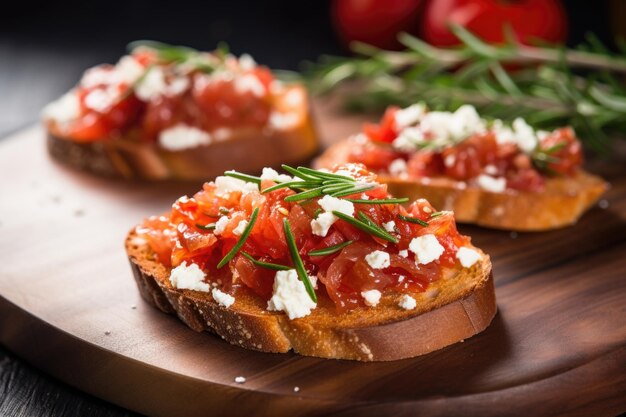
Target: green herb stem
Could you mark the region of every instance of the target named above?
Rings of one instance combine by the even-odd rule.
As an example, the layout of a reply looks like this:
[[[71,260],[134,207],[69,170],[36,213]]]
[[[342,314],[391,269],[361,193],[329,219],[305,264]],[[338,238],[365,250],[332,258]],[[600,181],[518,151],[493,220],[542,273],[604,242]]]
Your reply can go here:
[[[301,258],[293,235],[291,230],[290,223],[286,217],[283,221],[284,230],[288,247],[293,263],[298,276],[303,283],[307,291],[313,302],[317,303],[317,297],[312,284],[309,278],[303,262]]]
[[[224,257],[217,265],[217,269],[221,269],[225,265],[235,256],[244,244],[250,234],[258,216],[259,208],[257,207],[253,211],[249,221],[239,239],[235,245]]]

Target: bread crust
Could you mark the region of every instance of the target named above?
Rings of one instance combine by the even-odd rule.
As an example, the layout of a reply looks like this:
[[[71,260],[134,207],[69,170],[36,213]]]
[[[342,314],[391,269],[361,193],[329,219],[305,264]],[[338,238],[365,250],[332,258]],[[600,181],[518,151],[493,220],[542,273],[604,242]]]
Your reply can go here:
[[[281,163],[295,164],[309,160],[318,150],[318,142],[311,115],[310,106],[307,100],[303,100],[296,108],[280,101],[276,107],[282,111],[289,111],[298,115],[298,122],[288,129],[252,128],[234,128],[228,138],[205,145],[178,151],[170,151],[153,144],[134,139],[138,134],[132,132],[122,138],[89,142],[78,142],[61,136],[53,124],[48,124],[47,144],[49,152],[54,158],[71,167],[108,177],[133,178],[148,180],[163,180],[202,181],[213,178],[230,169],[253,173],[259,172],[265,167],[280,167]],[[296,90],[305,98],[307,93],[302,86],[286,87],[285,98],[292,91]]]
[[[594,204],[610,186],[601,178],[581,170],[571,177],[558,177],[546,179],[546,190],[539,193],[508,190],[502,193],[493,193],[479,188],[468,186],[464,183],[447,178],[404,179],[387,175],[379,175],[379,181],[386,183],[391,194],[400,197],[408,197],[410,202],[420,198],[425,198],[438,210],[454,210],[456,222],[469,223],[492,228],[519,231],[540,231],[560,228],[576,223],[580,216]],[[329,168],[347,161],[350,150],[351,143],[349,138],[330,147],[313,163],[315,168]]]
[[[126,248],[138,289],[145,300],[162,311],[175,314],[193,330],[213,332],[231,344],[265,352],[287,352],[292,349],[302,355],[326,358],[366,361],[390,361],[422,355],[468,338],[482,331],[489,325],[497,311],[490,258],[481,252],[482,258],[472,268],[446,271],[443,278],[431,284],[426,292],[411,294],[418,302],[415,310],[405,310],[397,305],[401,294],[384,294],[378,306],[358,308],[344,314],[337,314],[332,301],[323,295],[319,297],[318,305],[309,316],[290,321],[284,313],[267,311],[265,302],[244,288],[237,290],[235,303],[227,309],[214,301],[210,293],[176,289],[169,282],[170,270],[158,262],[145,240],[131,231],[126,240]]]

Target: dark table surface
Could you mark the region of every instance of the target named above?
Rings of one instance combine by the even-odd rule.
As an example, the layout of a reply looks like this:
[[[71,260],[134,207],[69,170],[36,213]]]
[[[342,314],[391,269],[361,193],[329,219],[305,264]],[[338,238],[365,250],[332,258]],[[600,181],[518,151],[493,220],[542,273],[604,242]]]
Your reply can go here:
[[[85,68],[104,62],[115,62],[124,51],[124,45],[131,40],[149,38],[210,49],[220,40],[226,39],[235,53],[250,52],[259,61],[275,68],[297,69],[301,60],[312,60],[321,53],[336,54],[342,52],[334,39],[327,16],[328,2],[308,4],[309,10],[302,10],[298,3],[276,0],[259,3],[236,1],[206,3],[202,11],[194,12],[196,4],[179,3],[177,8],[170,8],[171,2],[152,2],[145,0],[114,1],[118,7],[111,7],[110,3],[70,1],[61,6],[55,2],[43,7],[27,2],[12,5],[13,9],[0,13],[0,139],[36,122],[43,106],[73,86]],[[0,346],[0,416],[126,416],[135,414],[81,392],[40,372]],[[573,20],[583,21],[603,37],[602,15],[594,7],[594,13],[574,12]],[[165,4],[169,5],[159,13],[150,14],[145,11]],[[582,37],[581,30],[573,32],[574,42]]]

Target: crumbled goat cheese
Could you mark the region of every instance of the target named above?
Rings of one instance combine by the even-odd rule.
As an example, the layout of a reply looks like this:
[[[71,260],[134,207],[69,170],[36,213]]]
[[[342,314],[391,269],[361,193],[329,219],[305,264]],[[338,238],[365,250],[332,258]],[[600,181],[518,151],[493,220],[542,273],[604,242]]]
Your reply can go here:
[[[107,112],[112,106],[118,102],[121,97],[118,91],[114,88],[99,88],[91,91],[85,97],[85,106],[93,110],[103,113]]]
[[[400,299],[399,304],[398,302],[399,307],[400,307],[406,310],[411,310],[415,309],[417,304],[415,299],[414,298],[410,296],[405,294]]]
[[[384,229],[388,232],[394,232],[396,226],[395,221],[391,220],[391,221],[384,223],[383,224]]]
[[[444,159],[444,165],[449,168],[450,168],[455,165],[456,159],[456,155],[454,154],[448,154]]]
[[[419,128],[410,127],[402,130],[392,143],[392,146],[396,149],[402,152],[410,152],[416,149],[417,146],[425,142],[425,137],[423,133]]]
[[[216,189],[215,192],[217,196],[221,197],[226,195],[232,192],[240,192],[245,193],[254,191],[258,191],[258,186],[254,183],[248,182],[235,178],[224,176],[218,176],[215,180]]]
[[[498,170],[496,166],[490,164],[484,167],[484,172],[489,175],[494,176],[498,174]]]
[[[211,293],[215,301],[219,304],[227,308],[228,308],[235,302],[235,298],[229,294],[226,293],[216,288],[213,288]]]
[[[179,151],[190,148],[194,148],[200,146],[209,144],[211,141],[211,136],[209,133],[195,127],[182,124],[178,124],[160,132],[158,139],[160,146],[165,149],[171,151]]]
[[[288,175],[284,174],[280,174],[275,170],[271,168],[263,168],[262,173],[260,177],[263,180],[269,180],[283,182],[293,181],[295,179],[294,178]]]
[[[465,247],[462,247],[457,250],[456,257],[458,259],[463,267],[468,268],[474,265],[481,257],[480,253],[473,249]]]
[[[403,129],[406,127],[416,124],[424,115],[426,110],[425,105],[419,103],[400,110],[395,113],[394,118],[396,129],[399,130]]]
[[[242,384],[246,382],[246,378],[242,376],[239,376],[235,377],[234,381],[239,384]]]
[[[240,68],[245,71],[250,71],[254,69],[257,65],[256,62],[251,55],[244,53],[238,58]]]
[[[416,264],[427,264],[438,259],[444,253],[444,247],[440,244],[435,235],[431,234],[427,234],[419,237],[413,238],[409,245],[409,249],[416,255]]]
[[[170,274],[169,280],[174,287],[180,289],[187,289],[206,292],[209,292],[209,284],[203,282],[206,275],[196,264],[190,263],[188,266],[185,260],[183,263],[172,270]]]
[[[71,90],[56,100],[46,105],[42,111],[43,118],[49,120],[53,120],[59,123],[65,123],[77,119],[80,115],[80,102],[74,90]]]
[[[324,211],[326,212],[319,214],[317,218],[311,221],[312,233],[319,236],[326,236],[329,229],[338,219],[337,217],[332,214],[332,211],[338,211],[347,215],[352,216],[354,215],[354,204],[351,202],[344,199],[340,199],[329,195],[326,195],[317,202]]]
[[[373,307],[377,305],[380,301],[381,296],[381,292],[377,290],[373,289],[374,290],[370,290],[361,292],[361,295],[364,299],[366,305],[369,306]]]
[[[164,73],[162,69],[157,67],[152,67],[138,84],[135,88],[135,94],[140,100],[148,102],[157,98],[165,93],[167,86]]]
[[[407,258],[408,256],[408,250],[401,250],[397,253],[402,257]]]
[[[276,130],[287,130],[294,127],[298,124],[299,120],[298,114],[293,112],[285,113],[274,111],[270,113],[269,122],[269,126]]]
[[[218,220],[215,225],[214,234],[217,235],[222,235],[230,220],[227,216],[221,216]]]
[[[477,182],[480,188],[490,192],[499,193],[504,192],[506,188],[506,179],[502,177],[498,178],[490,177],[492,176],[482,174],[477,177]]]
[[[388,168],[389,173],[394,176],[400,176],[406,173],[408,168],[407,164],[405,160],[401,158],[400,158],[393,160],[390,164]]]
[[[136,60],[132,56],[126,55],[121,58],[115,66],[115,81],[118,83],[124,83],[128,85],[132,85],[143,75],[146,70],[147,69],[143,66]]]
[[[235,78],[234,86],[235,90],[238,94],[243,94],[250,93],[257,97],[261,97],[265,95],[265,88],[258,78],[252,74],[247,74],[242,76]]]
[[[233,231],[233,234],[237,236],[240,236],[244,231],[248,224],[248,221],[244,220],[241,220],[238,224]]]
[[[379,250],[375,250],[364,257],[369,266],[375,269],[382,269],[386,268],[390,266],[390,257],[389,253]]]
[[[271,311],[284,311],[290,320],[307,316],[317,305],[312,300],[307,292],[303,282],[299,280],[297,273],[295,269],[291,269],[286,271],[277,271],[274,279],[273,290],[273,294],[268,303],[267,309]]]

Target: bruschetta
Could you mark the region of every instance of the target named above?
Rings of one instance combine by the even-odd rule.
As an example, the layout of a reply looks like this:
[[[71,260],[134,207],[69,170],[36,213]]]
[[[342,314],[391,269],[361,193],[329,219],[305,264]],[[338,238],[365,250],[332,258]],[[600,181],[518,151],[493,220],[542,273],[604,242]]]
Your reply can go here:
[[[301,84],[278,81],[269,69],[259,65],[247,54],[237,58],[225,51],[201,52],[188,48],[150,42],[137,44],[129,55],[124,56],[114,65],[100,65],[87,70],[76,87],[44,108],[42,116],[48,135],[48,148],[52,156],[66,164],[105,176],[157,180],[203,180],[217,176],[229,167],[257,173],[265,166],[279,166],[281,162],[302,162],[312,157],[317,149],[317,140],[311,119],[307,91]]]
[[[316,167],[330,167],[348,162],[363,163],[369,169],[378,174],[381,181],[387,184],[391,193],[413,199],[419,197],[426,198],[440,210],[453,210],[457,221],[494,228],[518,231],[540,231],[571,225],[600,198],[608,186],[602,179],[584,171],[582,147],[572,128],[567,127],[551,131],[535,130],[521,118],[517,118],[509,126],[500,120],[486,121],[480,117],[474,107],[466,105],[453,112],[429,111],[421,103],[402,109],[390,106],[379,124],[366,124],[361,132],[330,147],[315,163]]]
[[[267,352],[286,352],[292,349],[300,355],[366,361],[387,361],[422,355],[468,338],[484,330],[496,314],[496,307],[490,258],[457,231],[453,213],[437,210],[424,199],[416,200],[405,209],[406,199],[394,199],[387,191],[387,187],[360,164],[347,164],[330,171],[284,167],[289,176],[267,168],[257,177],[231,171],[206,184],[194,197],[180,197],[166,214],[148,218],[127,235],[126,248],[137,285],[144,299],[164,312],[173,313],[194,330],[214,332],[230,343],[244,348]]]

